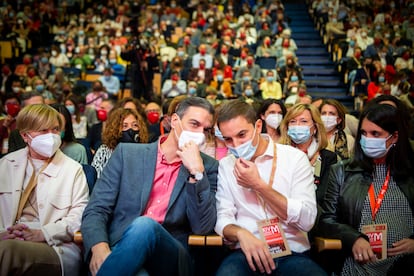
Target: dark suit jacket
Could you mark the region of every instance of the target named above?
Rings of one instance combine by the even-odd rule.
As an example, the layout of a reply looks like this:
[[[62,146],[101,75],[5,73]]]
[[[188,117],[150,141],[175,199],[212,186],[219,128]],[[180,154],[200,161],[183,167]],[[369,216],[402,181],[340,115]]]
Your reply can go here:
[[[84,243],[86,258],[88,258],[91,247],[100,242],[108,242],[111,247],[119,241],[124,231],[135,218],[143,214],[147,205],[152,187],[157,158],[158,142],[147,144],[120,143],[113,153],[101,176],[96,183],[89,202],[84,212],[81,229]],[[209,156],[202,154],[205,170],[203,179],[194,184],[188,182],[189,173],[182,164],[170,199],[165,219],[162,226],[186,247],[189,234],[207,234],[213,231],[216,221],[216,210],[215,195],[217,182],[218,162]]]

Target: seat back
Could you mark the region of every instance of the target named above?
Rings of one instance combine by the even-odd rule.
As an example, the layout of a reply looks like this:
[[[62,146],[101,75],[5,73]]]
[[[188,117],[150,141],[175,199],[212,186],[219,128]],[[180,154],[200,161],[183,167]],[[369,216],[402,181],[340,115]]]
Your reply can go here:
[[[89,192],[91,195],[92,191],[92,190],[97,179],[97,174],[96,169],[92,166],[88,164],[82,164],[83,169],[86,177],[89,189]]]

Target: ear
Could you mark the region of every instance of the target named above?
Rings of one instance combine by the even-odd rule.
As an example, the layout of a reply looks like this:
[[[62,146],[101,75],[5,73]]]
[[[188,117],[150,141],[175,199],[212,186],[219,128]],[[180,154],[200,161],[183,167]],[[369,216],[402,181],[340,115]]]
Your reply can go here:
[[[179,119],[180,119],[178,115],[175,113],[174,113],[170,116],[170,120],[171,128],[175,128],[178,123],[179,123]]]
[[[20,132],[22,131],[19,132],[23,140],[26,144],[28,144],[28,140],[29,138],[26,132]]]
[[[255,126],[256,128],[256,133],[259,133],[259,135],[262,131],[263,121],[260,119],[256,120]]]

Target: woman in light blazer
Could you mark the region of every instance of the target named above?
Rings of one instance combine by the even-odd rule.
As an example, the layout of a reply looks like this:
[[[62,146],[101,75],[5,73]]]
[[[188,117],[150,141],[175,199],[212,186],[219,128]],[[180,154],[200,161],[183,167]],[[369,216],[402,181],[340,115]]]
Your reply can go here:
[[[89,193],[85,175],[80,164],[63,154],[59,149],[63,124],[58,112],[50,106],[42,104],[28,106],[21,110],[17,118],[17,126],[23,139],[27,145],[24,149],[13,152],[0,159],[0,258],[2,262],[0,268],[0,275],[9,275],[13,273],[20,275],[77,275],[81,268],[82,260],[80,248],[73,242],[73,234],[80,229],[82,213],[88,201]]]

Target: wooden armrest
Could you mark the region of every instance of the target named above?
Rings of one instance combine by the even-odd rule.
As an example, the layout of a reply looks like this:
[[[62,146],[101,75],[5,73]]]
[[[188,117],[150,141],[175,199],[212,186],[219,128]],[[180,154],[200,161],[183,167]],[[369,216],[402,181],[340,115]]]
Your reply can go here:
[[[74,241],[77,245],[81,245],[83,244],[83,240],[82,233],[80,231],[76,231],[78,232],[75,232],[74,237]]]
[[[192,246],[222,246],[223,244],[223,240],[221,236],[216,235],[212,234],[214,235],[205,235],[207,236],[201,235],[190,235],[188,239],[188,244]]]
[[[326,250],[338,250],[342,249],[342,244],[341,240],[337,239],[331,239],[320,237],[315,237],[315,244],[318,252],[320,252]]]

